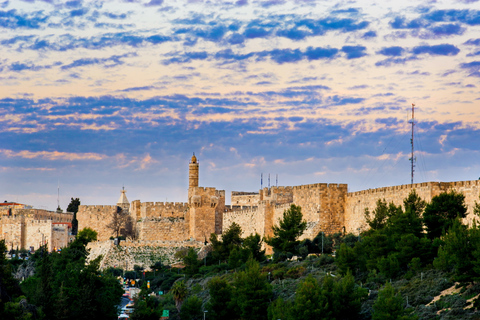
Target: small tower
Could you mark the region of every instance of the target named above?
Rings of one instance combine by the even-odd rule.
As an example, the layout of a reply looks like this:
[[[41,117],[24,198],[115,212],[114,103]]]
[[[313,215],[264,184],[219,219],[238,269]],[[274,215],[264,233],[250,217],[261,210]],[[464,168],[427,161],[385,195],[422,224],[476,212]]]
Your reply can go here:
[[[199,164],[196,157],[194,153],[189,164],[189,183],[188,196],[190,200],[190,198],[192,194],[191,189],[199,186]]]
[[[122,187],[121,194],[119,199],[117,202],[117,206],[121,208],[122,208],[123,212],[127,213],[129,212],[130,204],[126,196],[126,191],[124,187]]]

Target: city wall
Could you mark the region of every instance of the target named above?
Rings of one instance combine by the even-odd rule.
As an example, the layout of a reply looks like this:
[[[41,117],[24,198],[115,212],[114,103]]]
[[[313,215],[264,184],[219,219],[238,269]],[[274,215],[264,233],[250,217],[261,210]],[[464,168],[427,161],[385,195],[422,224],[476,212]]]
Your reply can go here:
[[[428,182],[409,185],[403,185],[364,190],[347,194],[345,214],[345,232],[357,233],[367,229],[364,213],[367,207],[371,213],[375,209],[377,200],[384,199],[388,203],[392,202],[396,205],[403,205],[403,201],[414,188],[416,192],[425,202],[430,202],[432,198],[443,192],[454,190],[465,195],[465,202],[468,214],[466,222],[471,222],[473,218],[473,208],[476,201],[479,202],[480,186],[480,180],[474,180],[472,181],[446,182]]]
[[[259,203],[260,197],[259,193],[253,192],[242,192],[232,191],[231,194],[231,205],[234,206],[255,206]]]
[[[78,227],[78,231],[88,227],[94,230],[98,233],[97,238],[99,241],[103,241],[107,240],[114,235],[111,229],[107,228],[107,225],[111,222],[113,215],[117,210],[117,205],[80,205],[77,213]]]
[[[138,239],[145,241],[152,241],[160,239],[164,241],[181,241],[189,239],[188,227],[183,217],[149,217],[143,219],[137,223],[137,233]]]
[[[140,202],[140,200],[133,200],[130,206],[130,213],[136,220],[148,217],[163,218],[185,218],[185,216],[188,212],[189,208],[188,203],[160,202]]]

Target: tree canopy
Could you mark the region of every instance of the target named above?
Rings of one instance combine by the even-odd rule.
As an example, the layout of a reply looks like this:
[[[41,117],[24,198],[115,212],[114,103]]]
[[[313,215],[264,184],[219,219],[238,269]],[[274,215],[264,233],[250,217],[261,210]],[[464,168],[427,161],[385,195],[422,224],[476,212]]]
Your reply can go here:
[[[266,243],[272,246],[275,252],[291,253],[293,254],[298,252],[296,248],[299,243],[298,238],[303,234],[308,224],[303,220],[303,216],[301,211],[301,207],[292,204],[289,209],[284,211],[283,218],[279,221],[279,225],[272,226],[273,233],[273,237],[269,237],[265,239]]]

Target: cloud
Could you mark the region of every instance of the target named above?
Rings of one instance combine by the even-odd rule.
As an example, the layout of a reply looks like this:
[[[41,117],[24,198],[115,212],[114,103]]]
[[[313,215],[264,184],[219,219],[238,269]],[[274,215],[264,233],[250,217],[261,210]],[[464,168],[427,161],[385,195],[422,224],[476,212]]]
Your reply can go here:
[[[438,55],[449,56],[456,55],[461,51],[456,46],[448,44],[439,44],[441,45],[436,45],[430,46],[426,45],[414,47],[412,50],[412,53],[417,55],[421,54]]]
[[[74,68],[86,66],[91,65],[101,65],[105,68],[109,68],[124,64],[121,58],[131,57],[137,55],[134,53],[128,53],[121,55],[114,55],[110,57],[106,58],[84,58],[78,59],[69,64],[61,66],[61,70],[68,70]]]
[[[36,11],[29,14],[19,13],[14,9],[7,11],[0,11],[0,27],[10,29],[39,29],[48,21],[48,17],[44,15],[42,11]]]
[[[347,54],[347,59],[355,59],[360,58],[367,55],[366,51],[365,53],[366,47],[362,46],[343,46],[341,50],[342,51]]]
[[[14,151],[6,149],[0,149],[0,153],[9,158],[15,157],[19,158],[30,159],[34,159],[36,158],[53,161],[60,160],[76,161],[79,160],[93,160],[97,161],[106,159],[107,157],[105,155],[94,153],[73,153],[69,152],[49,151],[37,151],[33,152],[28,150]]]
[[[159,6],[163,4],[164,2],[164,0],[150,0],[149,2],[144,5],[148,7],[153,6]]]
[[[467,69],[470,73],[469,76],[480,77],[480,61],[475,61],[467,63],[463,63],[459,66],[463,69]]]
[[[396,56],[394,57],[402,56],[405,50],[401,47],[397,46],[391,46],[393,47],[388,47],[384,48],[377,52],[379,54],[381,54],[387,56]]]

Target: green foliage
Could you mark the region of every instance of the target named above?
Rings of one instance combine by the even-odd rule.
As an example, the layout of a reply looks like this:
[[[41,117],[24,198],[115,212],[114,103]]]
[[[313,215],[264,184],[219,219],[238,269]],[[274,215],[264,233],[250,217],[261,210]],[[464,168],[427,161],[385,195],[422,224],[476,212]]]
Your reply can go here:
[[[237,268],[244,264],[249,258],[251,256],[256,260],[260,262],[265,260],[265,250],[262,250],[262,241],[261,237],[258,233],[250,235],[244,239],[241,236],[242,231],[240,226],[234,222],[222,235],[222,240],[218,240],[217,234],[211,234],[210,241],[212,245],[212,252],[209,254],[208,261],[215,264],[221,261],[228,261],[229,268]]]
[[[162,314],[163,310],[157,298],[151,296],[147,296],[143,299],[136,299],[135,304],[134,312],[131,314],[130,319],[135,320],[158,320]]]
[[[267,308],[273,293],[271,285],[267,281],[267,276],[261,273],[259,263],[252,259],[250,259],[246,265],[246,270],[236,274],[234,282],[234,296],[237,309],[241,319],[247,319],[252,320],[261,319],[265,319],[267,315]]]
[[[20,286],[19,288],[18,282],[12,275],[12,270],[11,266],[8,262],[5,255],[7,248],[5,244],[5,240],[0,240],[0,313],[1,315],[5,308],[14,308],[14,305],[8,303],[13,303],[13,299],[21,295]]]
[[[71,198],[71,201],[68,206],[66,211],[68,212],[72,212],[73,213],[72,226],[72,234],[75,235],[78,233],[78,221],[76,217],[77,212],[80,205],[80,199],[78,198]]]
[[[35,276],[29,278],[21,284],[29,301],[41,308],[47,319],[90,319],[97,318],[112,319],[116,317],[117,311],[117,306],[120,301],[123,291],[117,279],[109,274],[100,275],[99,264],[101,257],[94,260],[87,264],[86,259],[88,252],[85,245],[91,237],[86,232],[80,232],[76,240],[71,243],[59,253],[46,253],[38,262]]]
[[[373,313],[372,320],[413,320],[418,318],[411,314],[411,310],[405,309],[403,306],[403,300],[401,296],[395,293],[395,291],[391,284],[387,282],[385,286],[380,291],[377,299],[373,307],[374,311]]]
[[[198,296],[194,295],[189,297],[188,297],[183,304],[181,310],[180,315],[180,319],[183,320],[199,320],[203,319],[202,302],[202,301]]]
[[[335,279],[331,276],[325,276],[320,284],[312,275],[307,276],[297,287],[294,303],[286,303],[280,299],[270,305],[269,310],[269,319],[274,320],[283,313],[281,319],[303,320],[326,319],[357,319],[360,313],[362,301],[364,301],[367,295],[367,290],[356,286],[353,276],[349,273],[343,278],[339,279]]]
[[[234,306],[232,301],[233,289],[227,281],[223,278],[218,277],[214,277],[209,281],[207,286],[210,294],[210,299],[206,306],[206,310],[208,310],[208,318],[212,320],[227,320],[232,319],[233,310]]]
[[[184,256],[183,261],[185,265],[185,267],[184,272],[189,275],[193,275],[198,273],[200,266],[202,262],[198,259],[198,255],[195,249],[193,248],[189,248],[187,254]]]
[[[171,292],[174,298],[176,307],[179,313],[181,311],[182,305],[188,294],[188,289],[185,283],[186,282],[182,280],[174,283],[173,287],[171,288]]]
[[[452,225],[446,234],[442,237],[443,243],[438,250],[438,257],[434,262],[434,266],[438,269],[453,273],[456,281],[472,281],[480,276],[480,231],[475,222],[471,229],[463,225],[459,219],[455,219]]]
[[[386,226],[387,220],[389,215],[388,208],[386,201],[381,199],[377,199],[376,207],[373,212],[373,216],[372,218],[368,208],[365,209],[365,213],[364,213],[367,224],[369,225],[372,230],[378,230],[383,228]]]
[[[79,231],[76,238],[83,244],[85,245],[89,243],[89,242],[96,241],[98,233],[94,230],[88,227],[85,228]]]
[[[272,226],[273,236],[265,239],[266,243],[273,247],[275,252],[291,253],[292,254],[297,253],[296,247],[298,246],[299,242],[297,239],[302,235],[305,230],[307,225],[303,218],[301,211],[301,207],[292,204],[289,209],[284,211],[283,218],[279,222],[279,226]]]
[[[465,197],[463,194],[453,191],[441,193],[440,195],[433,197],[431,203],[427,204],[424,211],[423,218],[426,228],[428,237],[431,239],[438,238],[450,228],[456,218],[465,218],[467,210],[465,203]]]
[[[230,225],[230,227],[222,233],[222,241],[218,240],[217,235],[212,233],[210,239],[212,246],[213,250],[211,254],[214,261],[227,261],[230,255],[231,251],[235,248],[239,248],[244,240],[240,237],[242,232],[241,227],[235,222]]]

